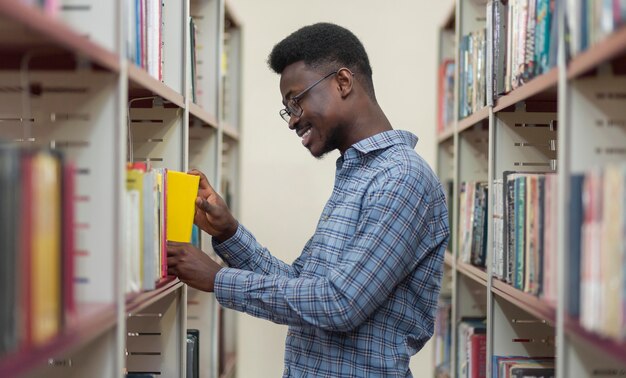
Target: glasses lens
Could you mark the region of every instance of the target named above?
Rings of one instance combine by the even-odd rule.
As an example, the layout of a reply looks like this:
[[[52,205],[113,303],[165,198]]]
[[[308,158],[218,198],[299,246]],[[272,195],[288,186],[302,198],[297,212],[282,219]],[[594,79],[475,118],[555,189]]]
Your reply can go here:
[[[288,110],[286,109],[281,109],[279,113],[282,118],[287,122],[289,122],[291,117],[291,116]]]
[[[302,114],[302,108],[294,101],[289,101],[286,108],[281,110],[280,113],[281,117],[288,123],[290,122],[292,116],[293,117],[300,117]]]

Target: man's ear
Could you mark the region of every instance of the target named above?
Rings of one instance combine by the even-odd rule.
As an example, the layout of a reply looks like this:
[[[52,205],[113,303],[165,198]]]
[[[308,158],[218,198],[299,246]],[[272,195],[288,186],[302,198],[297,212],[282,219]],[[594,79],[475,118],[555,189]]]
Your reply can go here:
[[[345,98],[352,92],[354,84],[354,75],[349,69],[343,68],[338,71],[337,76],[337,80],[339,84],[338,89],[342,98]]]

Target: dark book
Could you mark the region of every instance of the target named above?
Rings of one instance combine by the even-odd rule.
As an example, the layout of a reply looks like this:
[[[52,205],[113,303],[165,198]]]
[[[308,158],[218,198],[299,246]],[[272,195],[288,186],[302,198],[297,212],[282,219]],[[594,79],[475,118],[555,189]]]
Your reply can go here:
[[[20,197],[21,190],[20,179],[20,151],[13,146],[0,144],[0,283],[0,354],[15,349],[18,343],[17,326],[16,328],[17,315],[16,311],[17,305],[16,281],[18,277],[17,273],[17,263],[19,237]]]
[[[583,191],[584,175],[572,175],[570,178],[570,192],[568,208],[569,208],[568,239],[568,255],[567,260],[569,265],[567,269],[567,311],[570,316],[574,317],[578,317],[580,313],[580,294],[581,272],[581,232],[583,221]]]
[[[187,329],[186,346],[187,353],[186,376],[188,378],[199,378],[199,329]]]
[[[510,378],[555,378],[555,368],[536,366],[515,366],[515,365],[510,368]]]

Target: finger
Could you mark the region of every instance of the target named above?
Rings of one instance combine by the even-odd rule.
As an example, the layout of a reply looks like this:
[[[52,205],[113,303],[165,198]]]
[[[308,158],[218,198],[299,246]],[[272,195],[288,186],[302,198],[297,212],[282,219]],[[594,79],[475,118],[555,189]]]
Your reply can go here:
[[[212,213],[214,208],[215,207],[210,204],[206,200],[201,197],[197,197],[195,202],[197,207],[201,210],[206,213]]]
[[[176,267],[178,264],[178,260],[176,256],[168,256],[167,259],[167,263],[168,269]]]
[[[200,177],[199,188],[204,189],[202,190],[207,190],[212,193],[216,193],[216,192],[212,186],[209,181],[204,174],[201,174]]]
[[[167,244],[167,256],[175,256],[181,254],[183,250],[184,252],[183,246],[186,244],[184,243],[168,241]]]

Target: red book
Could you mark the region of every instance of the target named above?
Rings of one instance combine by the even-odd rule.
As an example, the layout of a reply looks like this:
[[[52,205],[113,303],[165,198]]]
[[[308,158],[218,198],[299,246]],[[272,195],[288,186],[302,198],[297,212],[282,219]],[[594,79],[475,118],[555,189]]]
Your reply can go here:
[[[63,279],[62,288],[62,292],[64,315],[63,320],[64,324],[68,324],[68,319],[75,315],[76,311],[75,290],[74,286],[75,268],[76,249],[75,244],[75,233],[76,229],[75,218],[75,182],[76,168],[73,162],[68,162],[63,166],[62,219],[63,217],[62,228],[62,247],[62,275]]]
[[[33,320],[32,295],[32,225],[33,209],[31,202],[33,196],[32,183],[32,154],[26,151],[23,155],[21,165],[22,175],[21,179],[22,193],[21,202],[22,214],[20,228],[20,241],[21,239],[20,251],[18,254],[20,271],[21,271],[19,283],[18,294],[22,316],[18,317],[17,332],[20,342],[17,342],[25,347],[29,347],[32,343],[32,326]]]
[[[470,374],[470,378],[482,378],[486,377],[486,334],[482,333],[478,334],[472,334],[470,337],[471,350],[470,351],[470,363],[471,369]]]

